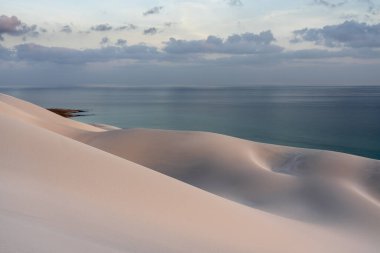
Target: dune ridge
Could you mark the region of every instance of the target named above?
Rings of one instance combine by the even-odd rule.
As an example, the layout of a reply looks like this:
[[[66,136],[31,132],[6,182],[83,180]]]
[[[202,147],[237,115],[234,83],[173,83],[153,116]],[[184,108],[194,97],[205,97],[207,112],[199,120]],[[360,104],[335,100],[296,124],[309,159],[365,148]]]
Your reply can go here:
[[[0,252],[212,252],[377,252],[380,247],[378,236],[380,232],[379,181],[380,161],[332,152],[300,149],[263,144],[211,133],[134,129],[124,130],[101,125],[93,126],[63,118],[35,105],[4,95],[0,95]]]

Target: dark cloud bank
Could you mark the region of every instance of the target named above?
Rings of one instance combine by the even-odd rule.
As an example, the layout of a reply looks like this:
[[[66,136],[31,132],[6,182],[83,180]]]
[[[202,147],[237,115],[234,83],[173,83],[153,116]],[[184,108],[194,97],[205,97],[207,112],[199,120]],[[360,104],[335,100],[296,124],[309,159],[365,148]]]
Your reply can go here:
[[[356,48],[370,47],[368,48],[380,47],[380,24],[368,25],[370,24],[355,22],[357,21],[347,21],[341,24],[326,26],[322,28],[305,28],[294,32],[295,37],[293,42],[297,42],[308,41],[313,42],[316,44],[323,45],[329,47],[340,47],[342,46]]]
[[[204,40],[178,40],[172,37],[166,44],[164,51],[168,53],[179,54],[204,53],[238,54],[247,54],[270,53],[283,51],[281,47],[271,44],[276,40],[270,31],[266,31],[259,34],[245,33],[240,35],[236,34],[230,36],[224,40],[221,38],[214,36],[210,36]]]
[[[93,62],[102,62],[123,59],[133,59],[148,60],[157,58],[160,54],[157,49],[157,48],[144,45],[136,45],[119,47],[115,46],[109,46],[96,49],[89,49],[81,50],[58,47],[47,47],[31,43],[18,45],[14,48],[15,52],[15,60],[51,62],[62,64],[83,64]],[[110,40],[105,36],[100,43],[107,44]]]

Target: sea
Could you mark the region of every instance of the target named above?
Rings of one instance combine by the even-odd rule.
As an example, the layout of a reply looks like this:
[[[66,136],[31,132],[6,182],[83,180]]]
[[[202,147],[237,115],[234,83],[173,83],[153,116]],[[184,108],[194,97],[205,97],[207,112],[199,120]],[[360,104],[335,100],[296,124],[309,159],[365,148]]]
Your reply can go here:
[[[0,92],[26,100],[46,108],[53,107],[87,110],[87,116],[76,117],[75,120],[90,123],[102,123],[124,128],[147,128],[214,132],[259,142],[307,148],[337,151],[376,159],[380,159],[380,86],[262,86],[240,87],[120,87],[118,86],[102,86],[68,87],[50,87],[28,88],[6,87],[0,88]]]

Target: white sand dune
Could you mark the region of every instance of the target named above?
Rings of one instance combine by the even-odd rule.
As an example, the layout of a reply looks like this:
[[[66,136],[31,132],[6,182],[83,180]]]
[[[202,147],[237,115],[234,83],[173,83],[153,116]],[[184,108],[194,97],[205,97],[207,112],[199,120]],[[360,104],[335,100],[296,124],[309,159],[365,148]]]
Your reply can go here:
[[[121,130],[87,125],[63,118],[36,106],[5,95],[0,96],[0,252],[8,253],[19,252],[196,252],[378,252],[380,245],[378,238],[380,233],[379,174],[379,161],[330,152],[289,148],[256,143],[220,135],[207,133],[151,130]]]
[[[155,170],[208,191],[238,202],[284,216],[312,222],[320,222],[332,225],[345,225],[360,226],[364,229],[380,229],[380,211],[379,207],[380,187],[380,161],[362,158],[339,153],[315,150],[311,150],[283,147],[253,142],[216,134],[197,132],[181,132],[157,130],[134,129],[82,134],[78,139],[85,143]]]

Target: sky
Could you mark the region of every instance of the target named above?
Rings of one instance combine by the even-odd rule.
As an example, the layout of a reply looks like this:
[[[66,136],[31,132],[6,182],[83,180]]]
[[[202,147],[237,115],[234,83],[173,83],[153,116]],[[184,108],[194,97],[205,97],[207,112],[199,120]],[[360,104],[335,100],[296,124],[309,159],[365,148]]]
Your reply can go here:
[[[29,86],[122,85],[137,86],[142,85],[193,86],[310,85],[380,85],[380,0],[284,0],[280,1],[268,0],[162,0],[158,1],[148,0],[133,1],[121,0],[96,1],[16,0],[0,0],[0,86]]]

